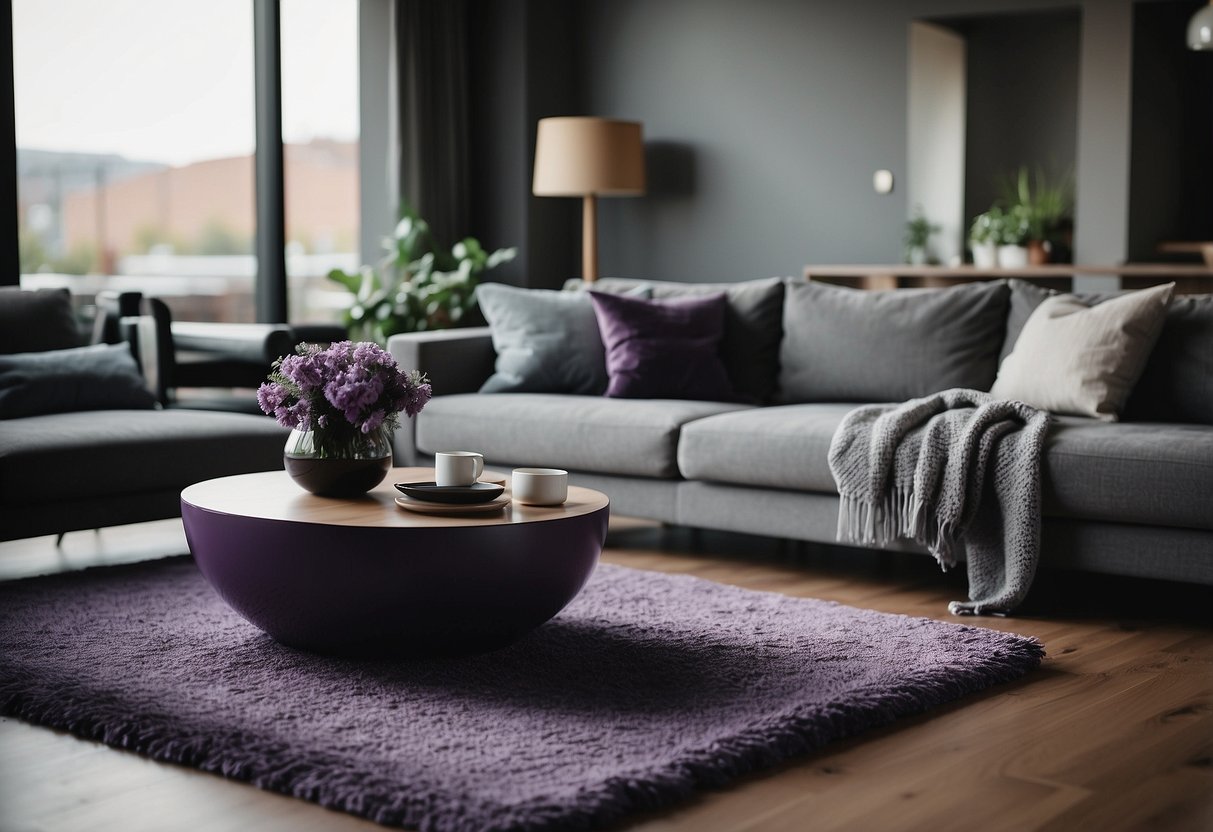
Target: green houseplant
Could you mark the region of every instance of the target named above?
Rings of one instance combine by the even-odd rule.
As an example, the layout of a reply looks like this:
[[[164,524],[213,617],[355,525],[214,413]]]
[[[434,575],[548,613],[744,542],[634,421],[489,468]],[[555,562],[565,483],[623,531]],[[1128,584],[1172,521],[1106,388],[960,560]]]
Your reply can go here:
[[[1027,166],[1021,166],[1016,175],[1002,184],[1002,198],[1012,211],[1018,211],[1026,224],[1025,241],[1027,245],[1029,262],[1036,266],[1047,262],[1050,244],[1066,220],[1070,218],[1073,206],[1073,181],[1069,174],[1054,179],[1039,168],[1030,176]]]
[[[373,341],[385,347],[389,336],[399,333],[447,328],[462,325],[476,308],[475,288],[484,272],[514,258],[517,249],[506,248],[487,253],[475,238],[466,237],[447,250],[436,244],[427,222],[406,208],[391,237],[384,240],[386,256],[375,266],[365,266],[355,274],[334,268],[327,276],[353,293],[355,299],[343,317],[352,339]]]
[[[904,242],[906,249],[906,262],[915,265],[922,265],[928,262],[927,248],[932,235],[940,230],[940,226],[932,223],[928,220],[921,206],[916,206],[914,217],[907,222]]]

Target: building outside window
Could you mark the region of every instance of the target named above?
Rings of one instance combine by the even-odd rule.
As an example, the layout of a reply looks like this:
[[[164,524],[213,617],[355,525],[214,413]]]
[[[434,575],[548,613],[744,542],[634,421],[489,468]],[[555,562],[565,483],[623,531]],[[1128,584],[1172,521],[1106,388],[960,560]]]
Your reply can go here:
[[[134,290],[165,299],[177,320],[254,321],[253,286],[257,271],[255,205],[254,40],[252,0],[214,0],[198,5],[139,0],[56,0],[13,0],[13,25],[21,282],[24,287],[67,286],[84,304],[101,289]],[[357,0],[284,0],[282,7],[283,98],[288,242],[287,255],[293,314],[300,320],[334,320],[345,296],[329,290],[323,276],[330,268],[355,266],[358,235]]]

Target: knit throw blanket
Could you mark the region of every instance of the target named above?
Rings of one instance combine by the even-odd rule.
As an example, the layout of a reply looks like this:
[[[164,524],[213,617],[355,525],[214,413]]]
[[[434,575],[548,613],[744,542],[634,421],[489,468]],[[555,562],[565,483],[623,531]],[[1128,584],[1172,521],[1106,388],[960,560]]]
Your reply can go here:
[[[1040,525],[1040,460],[1049,421],[1048,414],[1020,402],[996,400],[986,393],[964,389],[953,389],[897,405],[866,405],[849,412],[833,436],[828,460],[841,497],[838,540],[877,547],[902,537],[924,544],[946,571],[963,552],[967,561],[970,601],[949,604],[951,614],[1008,613],[1022,601],[1030,588],[1039,557]]]

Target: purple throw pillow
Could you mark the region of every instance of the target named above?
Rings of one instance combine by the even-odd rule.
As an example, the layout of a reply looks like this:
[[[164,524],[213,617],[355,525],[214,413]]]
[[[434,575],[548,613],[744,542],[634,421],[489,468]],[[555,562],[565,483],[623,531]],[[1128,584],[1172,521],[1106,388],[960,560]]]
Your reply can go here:
[[[734,401],[738,399],[719,356],[719,348],[723,334],[727,300],[725,293],[655,300],[592,292],[590,296],[605,350],[609,383],[605,396],[621,398],[653,398]]]

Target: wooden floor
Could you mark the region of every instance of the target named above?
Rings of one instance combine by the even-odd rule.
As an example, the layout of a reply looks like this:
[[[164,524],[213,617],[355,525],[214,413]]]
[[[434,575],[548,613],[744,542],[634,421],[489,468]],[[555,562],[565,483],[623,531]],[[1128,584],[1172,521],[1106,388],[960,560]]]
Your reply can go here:
[[[631,829],[667,832],[699,830],[1030,830],[1213,830],[1213,596],[1207,588],[1046,572],[1038,581],[1026,610],[1014,619],[982,618],[979,624],[1041,638],[1049,654],[1042,668],[1022,680],[829,747],[802,762],[705,796],[677,811],[638,819]],[[0,720],[0,831],[33,830],[377,830],[374,824],[188,769],[159,763],[12,720]],[[613,522],[605,560],[643,569],[682,572],[749,588],[822,598],[879,610],[947,619],[946,601],[964,594],[961,575],[943,575],[925,558],[803,546],[760,538],[670,529],[626,519]],[[178,521],[74,534],[57,551],[51,538],[0,544],[0,579],[186,551]]]

